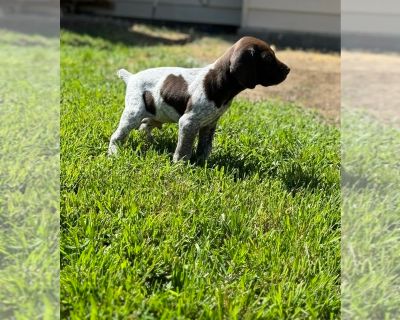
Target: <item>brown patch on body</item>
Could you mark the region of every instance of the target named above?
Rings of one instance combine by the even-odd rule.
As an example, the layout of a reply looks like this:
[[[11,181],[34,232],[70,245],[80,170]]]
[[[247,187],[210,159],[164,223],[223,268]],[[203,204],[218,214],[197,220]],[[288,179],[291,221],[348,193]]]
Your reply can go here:
[[[150,91],[144,91],[143,95],[143,99],[145,104],[145,107],[147,111],[154,115],[156,114],[156,111],[154,99]]]
[[[171,74],[166,77],[163,83],[162,87],[160,91],[161,96],[167,104],[171,106],[176,110],[178,114],[183,115],[189,106],[190,109],[189,103],[190,97],[188,90],[188,85],[184,78],[180,75],[178,76]]]

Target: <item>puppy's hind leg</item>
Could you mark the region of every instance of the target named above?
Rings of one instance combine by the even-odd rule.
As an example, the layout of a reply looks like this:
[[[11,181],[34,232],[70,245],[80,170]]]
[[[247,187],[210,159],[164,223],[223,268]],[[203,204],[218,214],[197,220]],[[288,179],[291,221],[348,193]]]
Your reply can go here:
[[[140,125],[142,120],[145,116],[146,112],[143,104],[140,98],[136,100],[132,99],[126,101],[126,105],[120,120],[117,130],[112,134],[108,150],[108,154],[112,155],[117,153],[117,144],[124,142],[132,129],[138,129]]]
[[[144,123],[142,122],[139,128],[140,131],[144,131],[146,134],[147,140],[152,143],[154,142],[154,139],[151,133],[154,127],[150,126],[148,123]]]
[[[150,118],[144,118],[141,123],[139,130],[146,132],[147,138],[149,142],[154,142],[154,139],[151,133],[154,128],[156,127],[160,129],[162,128],[162,123]]]

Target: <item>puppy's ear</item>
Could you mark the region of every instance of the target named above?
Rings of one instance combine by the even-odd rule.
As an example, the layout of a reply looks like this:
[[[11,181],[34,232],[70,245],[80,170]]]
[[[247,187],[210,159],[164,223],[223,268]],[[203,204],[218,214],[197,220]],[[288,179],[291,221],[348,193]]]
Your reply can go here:
[[[237,49],[233,51],[230,61],[230,72],[237,80],[241,85],[247,88],[253,89],[257,84],[257,76],[256,53],[254,49],[250,48],[251,49]]]

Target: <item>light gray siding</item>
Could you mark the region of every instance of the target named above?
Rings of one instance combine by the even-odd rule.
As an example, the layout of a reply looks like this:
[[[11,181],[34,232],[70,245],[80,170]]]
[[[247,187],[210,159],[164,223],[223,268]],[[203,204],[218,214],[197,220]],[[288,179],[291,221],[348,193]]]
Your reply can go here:
[[[400,4],[398,0],[369,1],[361,0],[352,0],[350,1],[343,1],[342,8],[342,31],[345,33],[354,33],[369,34],[393,36],[400,36]]]
[[[240,26],[241,16],[242,0],[160,0],[156,1],[152,0],[115,0],[113,9],[111,13],[116,16],[150,19],[175,21],[184,22],[206,23],[215,24]]]
[[[279,31],[303,32],[340,35],[340,0],[270,0],[266,1],[260,0],[243,0],[242,21],[242,29],[263,29]]]

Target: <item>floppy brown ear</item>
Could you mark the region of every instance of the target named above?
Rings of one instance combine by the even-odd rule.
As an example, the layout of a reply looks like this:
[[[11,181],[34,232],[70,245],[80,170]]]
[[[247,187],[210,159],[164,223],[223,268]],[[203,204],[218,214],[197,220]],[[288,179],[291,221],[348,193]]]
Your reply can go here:
[[[246,50],[235,50],[232,55],[230,61],[230,71],[233,76],[237,79],[240,84],[247,88],[253,89],[257,84],[257,69],[255,55],[255,49],[248,49]]]

